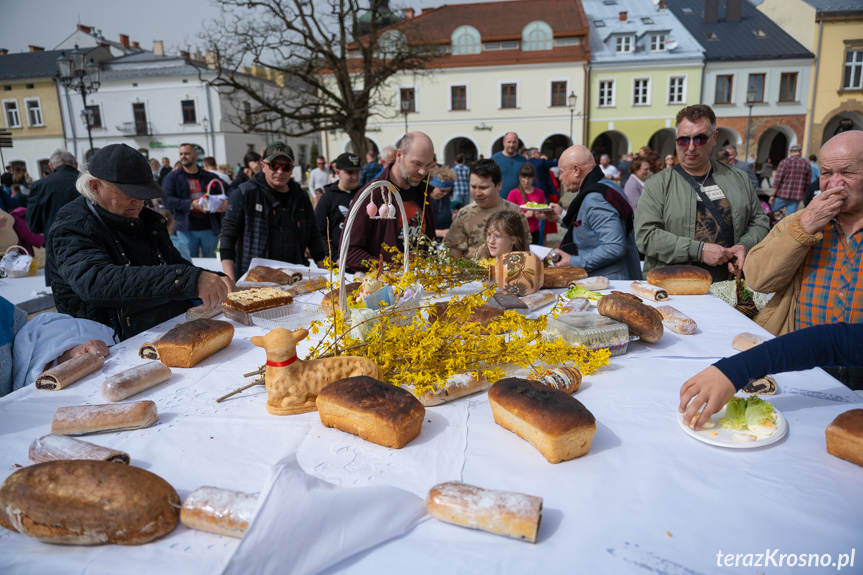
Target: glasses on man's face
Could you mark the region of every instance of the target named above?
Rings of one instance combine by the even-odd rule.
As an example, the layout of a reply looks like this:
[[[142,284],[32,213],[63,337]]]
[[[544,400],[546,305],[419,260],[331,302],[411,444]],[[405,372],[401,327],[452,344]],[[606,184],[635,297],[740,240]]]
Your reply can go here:
[[[691,141],[698,147],[704,146],[708,141],[710,139],[710,135],[706,134],[699,134],[691,137],[689,136],[683,136],[676,138],[676,142],[677,146],[682,147],[689,147]]]
[[[292,171],[293,165],[289,163],[286,164],[282,163],[267,162],[266,164],[271,171],[275,173],[275,172],[282,171],[286,173]]]

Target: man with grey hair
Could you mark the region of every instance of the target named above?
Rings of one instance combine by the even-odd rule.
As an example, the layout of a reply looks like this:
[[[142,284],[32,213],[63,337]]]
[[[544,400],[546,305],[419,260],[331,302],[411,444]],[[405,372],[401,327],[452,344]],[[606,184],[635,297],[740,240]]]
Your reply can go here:
[[[235,287],[229,278],[194,266],[180,255],[168,235],[165,218],[145,206],[145,201],[162,197],[165,193],[153,179],[151,169],[143,155],[124,144],[113,144],[100,149],[91,159],[88,168],[77,180],[76,186],[81,195],[60,210],[46,245],[46,260],[54,269],[51,284],[57,311],[99,322],[113,328],[117,340],[124,340],[173,318],[192,307],[194,298],[199,298],[205,307],[218,306]]]
[[[68,203],[79,196],[74,186],[79,175],[77,162],[74,156],[66,150],[56,149],[49,159],[49,169],[53,170],[50,175],[35,182],[32,186],[27,206],[26,221],[31,231],[43,234],[47,237],[59,210]],[[50,285],[52,270],[46,261],[44,273],[46,284]]]

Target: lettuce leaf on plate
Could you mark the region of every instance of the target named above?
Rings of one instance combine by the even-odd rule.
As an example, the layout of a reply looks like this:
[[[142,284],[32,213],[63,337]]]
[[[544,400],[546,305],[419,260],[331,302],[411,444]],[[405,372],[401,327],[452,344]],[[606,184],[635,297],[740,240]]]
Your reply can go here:
[[[726,405],[725,415],[717,421],[725,430],[742,430],[746,429],[745,413],[746,409],[747,399],[734,396]]]
[[[577,297],[582,297],[597,301],[598,301],[604,296],[601,293],[588,290],[580,286],[576,285],[568,289],[568,290],[564,296],[571,299]]]
[[[757,435],[768,436],[775,432],[776,428],[775,421],[774,409],[771,404],[756,396],[752,396],[747,399],[744,418],[748,429]]]

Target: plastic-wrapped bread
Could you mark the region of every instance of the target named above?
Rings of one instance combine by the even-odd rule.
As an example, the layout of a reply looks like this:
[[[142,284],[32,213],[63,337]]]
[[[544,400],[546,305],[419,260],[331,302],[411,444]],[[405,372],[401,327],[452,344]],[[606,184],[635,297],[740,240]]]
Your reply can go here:
[[[563,314],[574,313],[586,311],[590,308],[590,300],[582,297],[576,297],[568,301],[562,308],[560,313]]]
[[[410,384],[402,384],[400,387],[409,391],[426,407],[439,405],[488,389],[491,384],[485,376],[476,379],[469,373],[455,375],[444,384],[437,385],[433,388],[423,393],[417,393],[415,387]]]
[[[490,490],[458,482],[446,482],[434,486],[427,495],[426,510],[431,516],[448,523],[535,543],[541,521],[543,502],[542,498],[519,493]]]
[[[668,299],[668,293],[663,289],[657,286],[655,286],[639,281],[634,281],[630,286],[630,290],[636,295],[653,301],[660,302]]]
[[[531,374],[527,379],[542,383],[554,389],[560,390],[570,394],[574,393],[579,389],[582,379],[582,375],[577,369],[569,367],[563,367],[555,370],[550,370],[537,374]]]
[[[746,332],[738,334],[733,340],[732,343],[733,348],[740,351],[745,351],[768,340],[767,338]]]
[[[328,280],[327,276],[320,276],[312,278],[301,279],[292,284],[292,290],[297,295],[313,292],[325,288]],[[339,299],[336,296],[336,301]]]
[[[550,304],[556,301],[556,296],[551,290],[541,290],[534,293],[520,297],[521,301],[526,304],[531,312]]]
[[[203,486],[190,493],[183,503],[180,515],[180,520],[183,525],[189,528],[232,537],[242,538],[247,530],[253,518],[257,503],[258,496],[252,494],[208,486]]]
[[[568,284],[568,289],[577,286],[590,291],[595,291],[608,289],[610,285],[610,282],[608,278],[604,276],[593,276],[588,278],[573,281]]]
[[[171,369],[159,361],[152,361],[109,377],[103,384],[101,390],[102,395],[106,400],[115,402],[120,401],[156,385],[170,378],[172,374]]]
[[[92,460],[113,462],[127,464],[131,463],[128,453],[103,447],[71,437],[51,434],[38,438],[32,442],[29,448],[29,460],[36,463],[45,461],[66,460]]]
[[[673,331],[679,334],[686,335],[690,335],[695,333],[698,328],[696,322],[672,306],[658,306],[655,308],[662,316],[664,325],[668,327]]]
[[[59,390],[100,369],[104,364],[105,360],[103,356],[96,352],[90,352],[73,357],[69,360],[54,367],[44,372],[36,379],[35,384],[38,389],[53,390]]]
[[[149,427],[159,419],[155,403],[148,400],[130,403],[72,406],[58,408],[55,413],[51,429],[52,434],[67,435],[81,435],[93,433],[122,431]]]
[[[185,314],[185,319],[187,322],[199,319],[210,319],[224,312],[220,304],[211,307],[197,306],[188,309]]]

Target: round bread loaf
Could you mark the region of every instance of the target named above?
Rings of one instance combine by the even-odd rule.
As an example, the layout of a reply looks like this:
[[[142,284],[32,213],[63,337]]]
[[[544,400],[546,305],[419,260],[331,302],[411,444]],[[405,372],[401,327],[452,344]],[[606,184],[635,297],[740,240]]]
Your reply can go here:
[[[663,288],[670,295],[702,295],[708,293],[712,280],[710,273],[702,268],[690,265],[672,265],[650,270],[645,276],[648,283]]]
[[[663,334],[662,315],[655,309],[642,303],[642,300],[634,295],[613,291],[612,293],[601,298],[598,303],[597,307],[599,314],[624,323],[628,326],[631,332],[640,337],[644,342],[653,343],[659,341]]]
[[[145,543],[171,532],[177,525],[180,513],[180,499],[176,491],[160,477],[142,469],[110,462],[77,460],[45,462],[20,469],[8,477],[0,489],[0,525],[46,543],[81,545],[112,543],[128,545]]]

